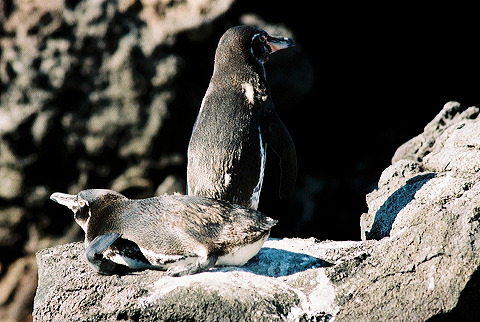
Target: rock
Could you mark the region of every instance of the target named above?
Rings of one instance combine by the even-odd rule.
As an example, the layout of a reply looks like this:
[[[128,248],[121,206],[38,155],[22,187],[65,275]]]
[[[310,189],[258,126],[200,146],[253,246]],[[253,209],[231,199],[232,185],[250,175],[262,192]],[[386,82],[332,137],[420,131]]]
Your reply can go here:
[[[447,104],[436,119],[440,124],[430,123],[425,132],[397,151],[395,162],[383,172],[377,189],[367,196],[368,212],[361,217],[362,241],[319,241],[315,239],[269,239],[255,257],[242,267],[225,267],[194,275],[178,278],[167,277],[164,272],[147,271],[127,276],[102,276],[94,273],[83,258],[83,245],[79,243],[58,246],[40,251],[37,255],[39,270],[39,282],[34,305],[34,316],[37,321],[72,319],[85,320],[180,320],[321,321],[426,321],[473,321],[480,315],[478,286],[480,281],[480,175],[475,170],[476,161],[479,157],[477,143],[480,126],[477,108],[462,109],[456,104]],[[422,142],[434,142],[427,150]],[[451,160],[447,168],[443,162],[447,159]],[[454,157],[460,153],[462,158]]]
[[[20,170],[8,167],[0,167],[0,178],[2,178],[2,183],[0,186],[0,198],[9,200],[20,197],[22,193],[24,176]]]
[[[459,198],[475,184],[480,170],[480,143],[478,139],[480,136],[479,107],[462,108],[458,102],[448,102],[440,113],[426,126],[423,133],[403,144],[396,152],[392,160],[393,164],[383,172],[378,185],[379,189],[374,191],[367,196],[369,211],[362,216],[362,239],[381,239],[402,228],[396,228],[403,217],[403,213],[411,214],[411,209],[422,209],[426,212],[431,211],[425,208],[439,204],[446,205],[454,198]],[[396,221],[395,228],[392,224]],[[419,218],[423,215],[417,214]]]
[[[383,235],[390,236],[379,241],[383,246],[377,250],[383,255],[382,263],[375,261],[370,263],[372,267],[359,277],[369,286],[369,292],[358,294],[354,301],[349,302],[349,306],[365,305],[377,300],[378,295],[386,292],[390,302],[380,301],[385,307],[380,310],[381,314],[370,312],[372,319],[394,319],[399,316],[398,306],[406,311],[400,315],[407,320],[425,320],[433,315],[448,312],[456,306],[468,282],[473,283],[478,280],[476,272],[480,263],[478,251],[479,226],[476,218],[480,204],[480,183],[477,176],[472,186],[470,179],[469,189],[465,189],[465,180],[447,174],[443,175],[427,173],[418,176],[401,188],[390,195],[385,203],[386,209],[377,211],[373,217],[375,221],[365,237],[379,239]],[[387,222],[378,220],[378,216],[388,214],[393,219]],[[372,280],[371,271],[376,271]]]
[[[176,193],[185,194],[185,192],[186,182],[182,179],[176,176],[172,175],[166,177],[164,181],[158,186],[155,192],[155,196],[160,196],[164,194],[172,194]]]
[[[295,319],[300,316],[311,317],[335,311],[333,287],[322,270],[314,270],[355,256],[368,246],[359,246],[357,242],[337,242],[333,251],[327,246],[331,243],[319,243],[314,238],[306,240],[299,239],[269,240],[254,260],[243,267],[233,267],[217,268],[208,272],[179,278],[168,277],[164,272],[149,271],[127,276],[101,276],[93,272],[82,256],[83,245],[79,243],[63,245],[38,252],[39,276],[39,286],[35,299],[34,316],[37,321],[64,319],[82,320],[97,319],[105,320],[130,319],[139,321],[144,320],[179,320],[216,321],[220,320],[281,321],[287,318]]]
[[[441,112],[430,122],[424,127],[424,132],[400,146],[395,153],[392,159],[392,164],[393,164],[402,159],[420,161],[433,150],[435,145],[439,148],[443,143],[446,137],[441,137],[444,132],[452,130],[456,126],[462,126],[462,120],[466,120],[475,119],[478,115],[479,112],[477,107],[464,108],[457,102],[448,102],[443,108]]]
[[[0,320],[5,321],[24,321],[31,320],[31,300],[35,294],[37,285],[37,267],[35,264],[35,256],[29,254],[29,256],[17,259],[14,263],[10,265],[6,274],[0,283]]]
[[[20,207],[10,207],[8,208],[0,208],[0,248],[10,249],[14,249],[16,244],[21,241],[21,233],[18,228],[24,220],[25,216],[24,209]],[[2,263],[0,259],[0,266]]]
[[[479,229],[480,187],[478,168],[480,153],[478,147],[478,139],[480,132],[479,111],[478,107],[463,108],[454,101],[446,104],[441,112],[425,128],[424,132],[401,146],[395,154],[392,165],[383,172],[379,182],[379,188],[367,196],[368,213],[362,215],[361,222],[362,240],[376,239],[385,244],[383,251],[390,266],[385,273],[385,277],[398,276],[395,288],[397,295],[396,305],[405,306],[409,301],[416,302],[421,298],[423,303],[430,308],[431,313],[424,312],[425,317],[432,313],[439,314],[439,320],[455,317],[470,321],[474,315],[479,313],[477,308],[469,306],[471,302],[479,300],[479,293],[469,291],[479,281],[477,272],[479,263],[478,253],[480,244],[478,240]],[[362,295],[359,303],[369,302],[368,296]],[[417,307],[414,314],[420,314]]]

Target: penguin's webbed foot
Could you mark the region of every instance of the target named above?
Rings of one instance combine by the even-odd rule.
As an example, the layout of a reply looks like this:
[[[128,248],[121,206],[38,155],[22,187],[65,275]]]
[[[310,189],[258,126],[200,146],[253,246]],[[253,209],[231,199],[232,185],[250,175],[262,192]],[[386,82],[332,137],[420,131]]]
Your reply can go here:
[[[129,271],[129,267],[125,265],[119,264],[107,259],[101,254],[116,241],[121,235],[117,233],[109,233],[107,234],[99,235],[86,247],[85,252],[86,257],[89,263],[97,273],[105,275],[111,275],[115,274],[120,275],[126,275]]]
[[[167,273],[169,276],[176,277],[194,274],[208,270],[214,266],[218,258],[218,255],[211,255],[206,257],[200,257],[193,263],[185,265],[178,265],[172,266],[167,269]]]

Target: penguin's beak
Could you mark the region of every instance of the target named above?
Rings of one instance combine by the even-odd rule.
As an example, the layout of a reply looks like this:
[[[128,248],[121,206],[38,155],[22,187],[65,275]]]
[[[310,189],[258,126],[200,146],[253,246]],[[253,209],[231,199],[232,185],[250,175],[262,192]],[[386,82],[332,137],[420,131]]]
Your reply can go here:
[[[50,197],[50,199],[58,203],[67,207],[73,211],[76,211],[79,207],[77,195],[73,195],[56,192],[57,193],[53,193]]]
[[[277,51],[283,49],[290,47],[295,46],[295,42],[292,38],[284,37],[276,37],[268,36],[266,42],[270,48],[272,53]]]

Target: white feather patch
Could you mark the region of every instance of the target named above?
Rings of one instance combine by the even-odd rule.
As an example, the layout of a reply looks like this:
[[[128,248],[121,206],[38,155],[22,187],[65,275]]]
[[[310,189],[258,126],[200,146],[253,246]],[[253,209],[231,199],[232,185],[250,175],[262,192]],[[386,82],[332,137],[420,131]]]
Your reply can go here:
[[[259,180],[256,186],[253,190],[252,195],[250,201],[250,207],[254,209],[258,209],[258,206],[260,197],[260,193],[262,188],[266,159],[266,155],[263,143],[260,127],[258,128],[260,147],[260,159],[261,164],[260,165],[260,169]]]
[[[255,93],[253,85],[249,83],[242,83],[242,85],[241,85],[244,92],[245,96],[247,100],[250,104],[254,104],[254,99]]]
[[[245,245],[223,256],[219,257],[215,265],[218,266],[225,266],[230,265],[241,266],[248,262],[252,257],[256,255],[263,245],[270,234],[266,234],[264,237],[253,243]]]

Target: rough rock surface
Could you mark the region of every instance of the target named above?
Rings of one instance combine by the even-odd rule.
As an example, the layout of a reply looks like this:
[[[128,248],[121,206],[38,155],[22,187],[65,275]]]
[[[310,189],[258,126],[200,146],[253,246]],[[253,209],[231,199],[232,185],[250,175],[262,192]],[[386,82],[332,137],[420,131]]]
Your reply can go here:
[[[394,305],[405,309],[404,314],[425,318],[441,313],[435,319],[444,320],[455,318],[462,320],[474,320],[480,311],[473,303],[480,299],[478,270],[480,262],[479,245],[480,175],[479,171],[480,149],[479,139],[480,135],[479,109],[475,107],[464,108],[458,102],[448,102],[442,110],[425,128],[423,133],[403,144],[396,152],[392,160],[392,165],[382,173],[377,189],[367,196],[369,211],[361,217],[361,239],[377,239],[383,245],[381,252],[385,252],[385,274],[383,278],[395,281],[387,294],[395,294],[389,305],[384,303],[386,309]],[[358,305],[375,299],[362,294],[361,301],[352,303]]]
[[[68,319],[93,321],[122,319],[139,321],[155,319],[213,321],[236,320],[267,321],[446,321],[474,321],[480,314],[479,270],[480,264],[480,176],[477,172],[476,163],[480,158],[480,128],[479,109],[475,107],[464,109],[457,103],[448,103],[434,120],[425,129],[424,133],[402,146],[395,155],[392,166],[385,170],[379,181],[379,188],[367,196],[369,212],[362,216],[361,227],[364,241],[319,241],[315,239],[291,239],[269,240],[256,257],[243,267],[218,268],[205,273],[179,278],[166,277],[164,273],[151,271],[125,277],[96,275],[87,265],[82,256],[82,244],[69,244],[43,250],[37,254],[39,269],[39,285],[35,299],[34,316],[39,321]],[[422,142],[430,142],[426,148]]]
[[[331,314],[337,312],[334,289],[325,269],[317,269],[340,263],[346,263],[359,257],[363,257],[370,243],[348,242],[319,242],[312,238],[306,240],[298,239],[268,240],[256,258],[243,267],[233,267],[217,268],[204,273],[178,278],[167,277],[163,272],[149,271],[127,276],[101,276],[93,272],[82,256],[83,244],[77,243],[64,245],[40,251],[38,255],[40,282],[35,300],[34,316],[37,321],[60,320],[64,319],[93,321],[114,320],[141,320],[250,321],[281,321],[287,318],[294,320],[298,318],[324,318],[328,320]]]

